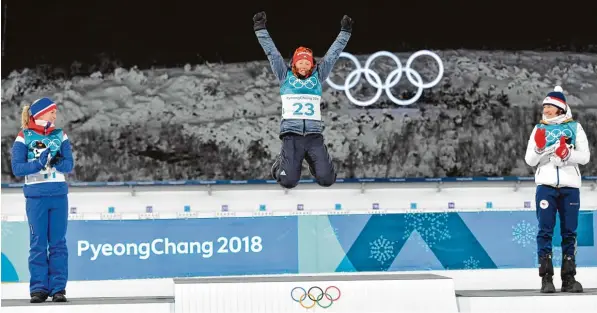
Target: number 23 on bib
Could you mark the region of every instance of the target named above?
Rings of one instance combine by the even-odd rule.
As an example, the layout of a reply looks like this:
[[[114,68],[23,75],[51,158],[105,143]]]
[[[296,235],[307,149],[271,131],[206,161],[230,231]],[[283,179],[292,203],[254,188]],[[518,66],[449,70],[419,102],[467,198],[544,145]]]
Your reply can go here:
[[[321,97],[317,95],[301,94],[294,94],[290,95],[282,95],[282,119],[298,119],[321,120],[321,108],[320,110]]]

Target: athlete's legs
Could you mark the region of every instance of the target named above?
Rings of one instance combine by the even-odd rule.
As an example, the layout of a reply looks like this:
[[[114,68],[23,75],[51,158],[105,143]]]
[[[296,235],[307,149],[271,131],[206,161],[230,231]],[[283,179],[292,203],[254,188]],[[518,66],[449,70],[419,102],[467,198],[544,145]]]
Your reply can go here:
[[[46,294],[50,293],[48,280],[49,264],[47,251],[48,245],[48,225],[49,221],[48,212],[48,207],[49,203],[48,197],[28,197],[26,200],[26,210],[30,233],[30,246],[28,259],[30,275],[30,294],[40,292]]]
[[[324,141],[323,135],[319,134],[311,134],[307,136],[306,153],[305,157],[309,166],[309,170],[316,180],[319,185],[325,187],[329,187],[335,183],[337,175],[330,155]]]
[[[536,213],[539,226],[539,230],[537,236],[537,252],[539,260],[539,276],[542,277],[542,282],[541,293],[551,293],[555,292],[555,287],[553,284],[553,279],[554,273],[552,257],[552,241],[553,233],[556,221],[557,203],[557,189],[547,186],[539,185],[536,189]]]
[[[562,241],[562,266],[561,270],[562,286],[562,292],[583,292],[583,288],[581,284],[575,280],[576,270],[576,261],[575,263],[577,240],[577,232],[580,204],[580,193],[578,188],[559,188],[558,208],[559,212]]]
[[[301,169],[305,154],[304,137],[296,134],[288,134],[283,136],[282,141],[282,148],[280,154],[272,167],[272,174],[281,186],[290,189],[296,187],[301,177]]]
[[[66,237],[68,218],[68,201],[67,194],[63,196],[49,197],[51,205],[49,212],[49,228],[48,232],[49,246],[49,292],[51,297],[58,292],[65,291],[68,278],[68,252],[66,242]]]

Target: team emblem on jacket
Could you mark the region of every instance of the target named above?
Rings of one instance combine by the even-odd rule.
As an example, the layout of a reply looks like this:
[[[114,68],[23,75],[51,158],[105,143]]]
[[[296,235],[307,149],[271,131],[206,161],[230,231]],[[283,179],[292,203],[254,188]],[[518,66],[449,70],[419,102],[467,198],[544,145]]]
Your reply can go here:
[[[541,200],[539,204],[540,208],[545,209],[547,209],[549,206],[549,202],[546,200]]]
[[[47,148],[47,147],[43,142],[39,141],[36,141],[32,143],[32,147],[31,149],[33,153],[35,158],[39,158],[42,152],[46,150]]]

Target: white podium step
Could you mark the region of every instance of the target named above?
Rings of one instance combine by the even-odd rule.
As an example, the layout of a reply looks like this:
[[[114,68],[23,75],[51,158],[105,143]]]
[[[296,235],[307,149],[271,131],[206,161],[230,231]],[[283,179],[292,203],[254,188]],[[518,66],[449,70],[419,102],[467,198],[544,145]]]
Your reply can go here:
[[[525,312],[542,312],[540,313],[552,312],[556,313],[569,312],[580,313],[589,312],[593,313],[597,312],[597,289],[585,289],[583,293],[576,294],[559,292],[559,287],[556,286],[558,292],[551,294],[541,294],[538,289],[532,290],[499,290],[457,291],[456,294],[460,313]]]
[[[85,281],[68,281],[66,289],[68,298],[109,298],[113,297],[120,298],[124,297],[131,298],[155,298],[174,297],[173,282],[171,278],[160,278],[158,279],[135,279],[109,280],[93,281],[89,280]],[[22,282],[18,283],[2,283],[1,290],[2,299],[30,299],[29,282]]]
[[[453,280],[449,278],[430,274],[397,274],[390,273],[381,275],[343,275],[339,274],[333,275],[302,276],[298,275],[217,277],[175,279],[175,313],[215,312],[246,313],[254,312],[269,313],[302,312],[308,311],[354,313],[415,312],[458,313]]]
[[[536,268],[527,269],[497,269],[475,270],[448,270],[401,272],[405,274],[434,274],[446,277],[452,278],[456,290],[501,290],[524,289],[536,289],[541,282]],[[68,298],[114,297],[174,297],[174,283],[172,278],[160,278],[158,279],[132,279],[93,281],[69,281],[67,285],[67,294]],[[1,283],[1,299],[29,299],[29,282],[19,283]],[[577,279],[587,288],[597,288],[597,267],[578,267]],[[386,275],[392,272],[378,272],[352,273],[342,273],[349,277],[359,274]],[[554,277],[554,284],[561,285],[559,274]]]
[[[69,302],[63,303],[53,303],[49,298],[45,303],[31,304],[28,299],[2,299],[1,304],[1,313],[101,313],[174,313],[174,301],[173,297],[138,297],[118,298],[112,297],[110,298],[69,298]]]

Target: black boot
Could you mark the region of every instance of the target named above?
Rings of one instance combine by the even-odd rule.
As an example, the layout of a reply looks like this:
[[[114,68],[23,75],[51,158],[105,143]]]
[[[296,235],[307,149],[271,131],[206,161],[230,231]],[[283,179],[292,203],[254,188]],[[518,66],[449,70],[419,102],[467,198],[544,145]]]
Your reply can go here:
[[[66,293],[65,290],[63,290],[55,293],[52,297],[52,301],[55,302],[67,302],[67,298],[65,296]]]
[[[30,294],[31,300],[30,298],[30,303],[40,303],[45,302],[48,297],[48,294],[44,292],[34,292]]]
[[[562,284],[561,292],[582,293],[583,289],[582,285],[577,281],[575,280],[576,270],[575,257],[568,255],[563,255],[562,266],[561,272]]]
[[[539,258],[540,265],[539,270],[539,276],[542,277],[542,286],[540,292],[543,293],[555,293],[556,289],[553,283],[553,278],[554,272],[551,253],[547,255]]]

